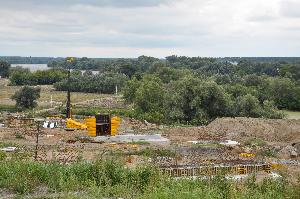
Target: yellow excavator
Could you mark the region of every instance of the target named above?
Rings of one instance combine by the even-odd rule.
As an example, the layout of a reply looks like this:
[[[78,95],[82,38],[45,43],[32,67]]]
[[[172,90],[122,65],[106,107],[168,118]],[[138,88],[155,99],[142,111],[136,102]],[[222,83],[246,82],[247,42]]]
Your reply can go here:
[[[66,130],[73,130],[77,129],[82,130],[88,130],[88,135],[91,136],[115,136],[120,123],[120,118],[118,117],[111,117],[111,115],[107,115],[99,114],[96,115],[85,119],[85,123],[81,123],[74,120],[72,116],[71,100],[70,89],[70,81],[71,63],[76,59],[72,58],[67,58],[68,66],[68,88],[67,93],[66,114]]]

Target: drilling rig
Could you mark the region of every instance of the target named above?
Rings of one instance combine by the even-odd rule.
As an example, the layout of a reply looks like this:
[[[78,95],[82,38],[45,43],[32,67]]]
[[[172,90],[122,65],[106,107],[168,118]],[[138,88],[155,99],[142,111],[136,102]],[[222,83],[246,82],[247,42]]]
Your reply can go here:
[[[74,58],[67,58],[68,70],[68,82],[66,110],[66,130],[73,130],[77,129],[84,130],[88,130],[88,135],[93,137],[98,136],[115,136],[120,123],[120,118],[118,117],[111,117],[111,115],[98,114],[94,116],[89,117],[85,119],[85,123],[81,123],[74,120],[72,116],[72,109],[71,100],[70,85],[71,65],[74,60]]]

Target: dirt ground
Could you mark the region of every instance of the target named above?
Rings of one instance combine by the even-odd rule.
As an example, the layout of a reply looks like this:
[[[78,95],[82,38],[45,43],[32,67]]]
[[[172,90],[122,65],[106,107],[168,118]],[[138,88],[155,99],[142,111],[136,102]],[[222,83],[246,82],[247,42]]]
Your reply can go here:
[[[118,156],[122,153],[125,160],[129,167],[148,161],[158,164],[159,166],[205,164],[248,164],[260,162],[273,162],[278,160],[286,162],[282,171],[291,179],[297,180],[297,175],[300,174],[300,164],[296,165],[295,162],[300,162],[300,120],[292,119],[271,120],[267,119],[243,118],[218,118],[206,126],[190,127],[171,127],[152,124],[146,121],[140,121],[127,118],[123,118],[118,133],[152,134],[161,134],[172,142],[169,146],[160,147],[134,143],[130,144],[116,143],[98,143],[84,142],[78,138],[87,136],[87,131],[66,131],[62,128],[50,129],[42,129],[43,133],[39,136],[38,157],[40,161],[56,160],[65,162],[66,163],[83,159],[88,161],[102,158],[109,155]],[[28,127],[16,128],[6,128],[0,128],[0,148],[8,146],[16,146],[27,150],[31,153],[30,157],[32,160],[36,145],[35,130]],[[114,95],[89,94],[83,93],[72,93],[71,98],[72,103],[78,107],[100,107],[104,108],[113,107],[126,107],[121,97]],[[49,108],[51,96],[53,101],[53,106],[58,106],[65,102],[66,96],[65,92],[55,91],[52,86],[41,86],[42,90],[41,97],[38,102],[40,108]],[[14,102],[9,98],[21,87],[15,86],[8,86],[8,80],[0,79],[0,105],[14,105]],[[148,157],[142,157],[138,152],[149,147],[152,148],[161,148],[169,150],[168,154],[162,153],[158,155],[157,159],[148,160]],[[219,144],[223,140],[233,140],[239,142],[240,145],[227,147]],[[248,158],[240,157],[241,153],[255,154],[255,157]],[[5,122],[5,115],[1,113],[0,118]],[[188,141],[200,141],[197,145]]]

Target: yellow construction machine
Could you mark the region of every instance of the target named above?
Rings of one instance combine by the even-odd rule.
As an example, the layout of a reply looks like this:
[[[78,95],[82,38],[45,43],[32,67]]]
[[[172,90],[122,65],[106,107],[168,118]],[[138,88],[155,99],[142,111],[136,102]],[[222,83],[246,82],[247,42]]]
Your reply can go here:
[[[74,120],[73,121],[72,114],[70,88],[70,83],[71,63],[76,59],[72,58],[67,58],[68,66],[68,87],[67,94],[66,115],[66,130],[73,130],[77,129],[84,130],[88,130],[88,135],[91,136],[103,136],[101,135],[107,136],[105,135],[115,136],[120,123],[120,118],[116,117],[111,117],[110,115],[106,115],[100,114],[85,119],[85,123],[81,123]]]

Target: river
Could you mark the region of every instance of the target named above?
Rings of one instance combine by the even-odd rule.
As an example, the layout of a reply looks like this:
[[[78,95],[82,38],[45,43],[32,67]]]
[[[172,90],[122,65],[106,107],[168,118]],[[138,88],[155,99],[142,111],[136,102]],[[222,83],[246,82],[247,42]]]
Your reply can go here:
[[[11,67],[15,67],[20,66],[20,67],[29,69],[32,72],[34,72],[38,70],[47,70],[52,69],[46,65],[48,64],[11,64]],[[98,71],[92,71],[93,74],[97,74],[100,72]],[[84,71],[86,70],[81,70],[82,73],[86,72]]]

